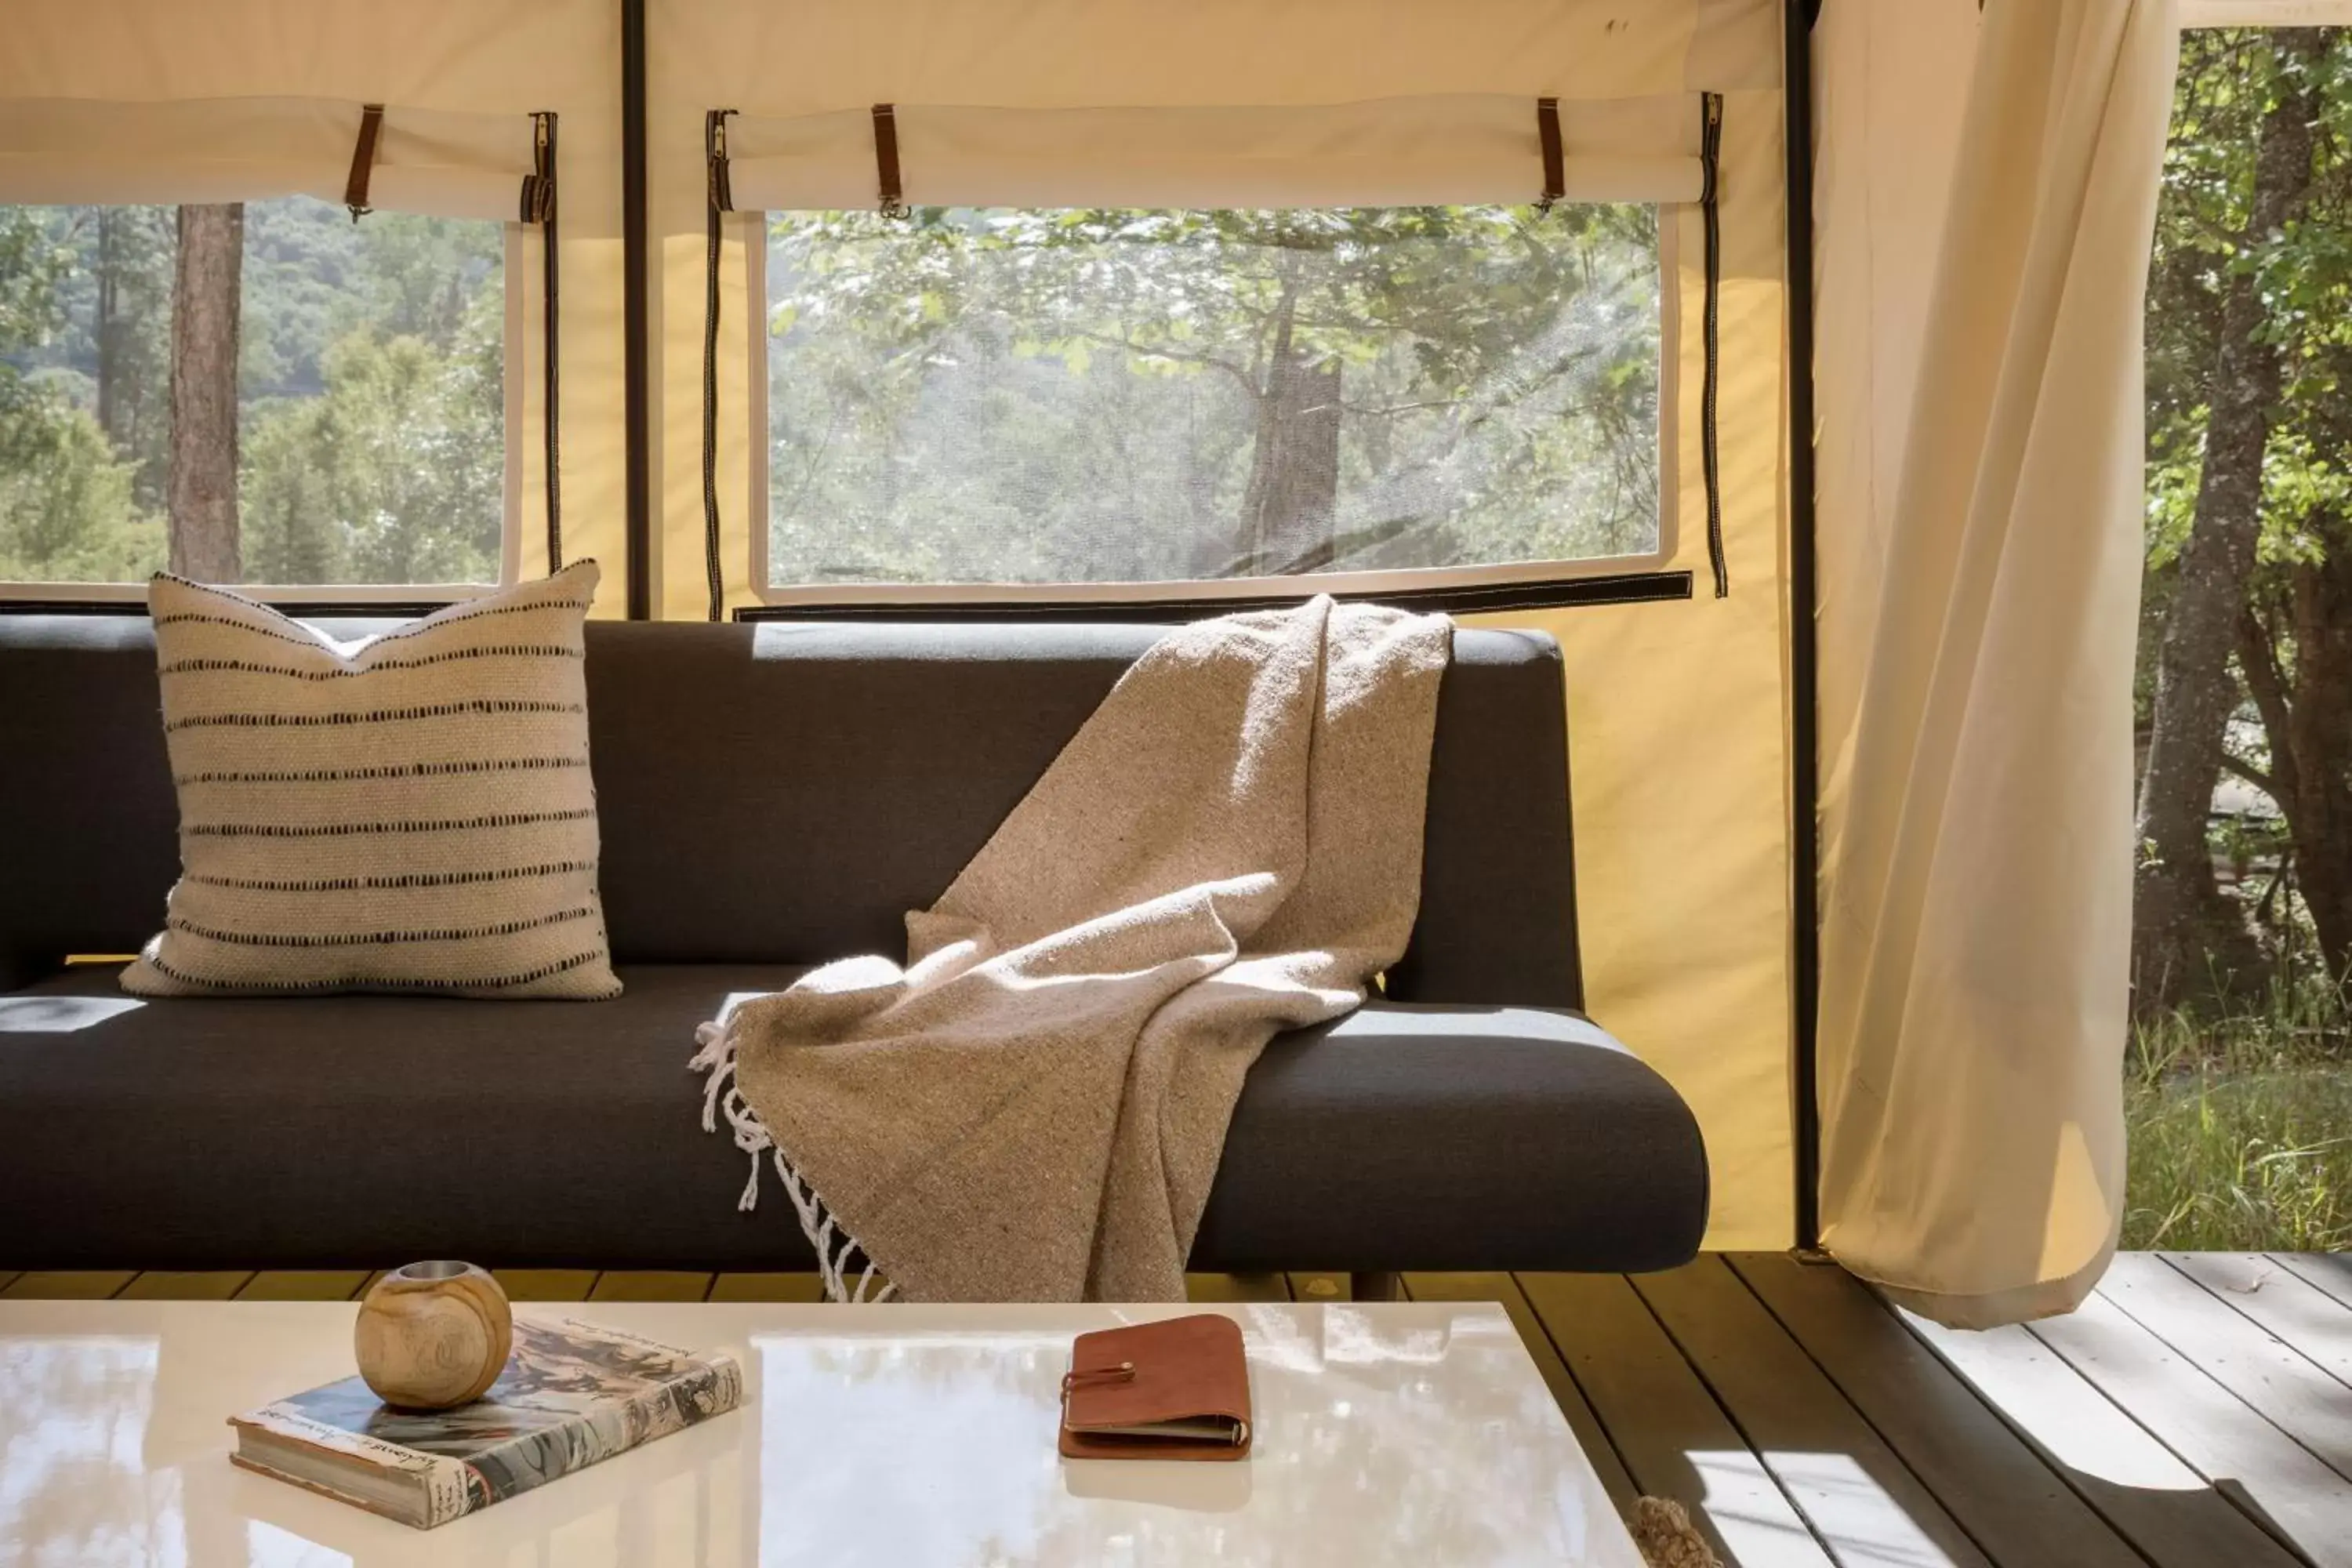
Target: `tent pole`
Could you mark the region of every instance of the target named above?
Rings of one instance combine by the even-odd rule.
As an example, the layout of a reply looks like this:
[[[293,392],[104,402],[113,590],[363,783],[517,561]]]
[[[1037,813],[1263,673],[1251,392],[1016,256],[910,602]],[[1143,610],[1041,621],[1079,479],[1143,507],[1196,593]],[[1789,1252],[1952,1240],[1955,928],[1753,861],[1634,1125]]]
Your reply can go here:
[[[650,479],[646,70],[645,0],[622,0],[622,195],[624,233],[625,434],[625,447],[626,614],[632,619],[650,619],[653,554]]]
[[[1813,139],[1810,36],[1822,0],[1784,0],[1784,96],[1787,278],[1790,295],[1790,670],[1792,685],[1791,754],[1792,1068],[1795,1245],[1800,1255],[1820,1252],[1820,1129],[1817,1057],[1819,1006],[1818,813],[1819,763],[1816,599],[1816,462],[1814,446],[1814,279],[1811,212]]]

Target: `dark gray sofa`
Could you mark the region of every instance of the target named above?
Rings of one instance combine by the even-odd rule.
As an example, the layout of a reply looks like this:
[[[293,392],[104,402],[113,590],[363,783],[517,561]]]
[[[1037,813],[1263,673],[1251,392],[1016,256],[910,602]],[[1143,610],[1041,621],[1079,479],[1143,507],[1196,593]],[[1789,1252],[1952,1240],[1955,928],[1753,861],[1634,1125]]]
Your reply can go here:
[[[62,967],[67,954],[130,952],[157,929],[178,860],[150,626],[141,616],[0,616],[0,1267],[373,1268],[415,1256],[465,1256],[499,1266],[803,1269],[813,1261],[782,1195],[739,1215],[746,1157],[701,1128],[691,1031],[732,993],[780,989],[803,966],[859,952],[903,952],[902,916],[942,889],[1156,633],[1125,626],[592,625],[587,668],[609,932],[627,994],[614,1003],[491,1003],[413,998],[141,1001],[121,994],[110,966]],[[1662,1268],[1694,1253],[1707,1213],[1705,1154],[1690,1112],[1659,1077],[1581,1016],[1559,651],[1540,635],[1464,630],[1443,687],[1430,788],[1423,906],[1410,952],[1380,1002],[1339,1023],[1277,1039],[1246,1085],[1192,1261],[1200,1269]]]

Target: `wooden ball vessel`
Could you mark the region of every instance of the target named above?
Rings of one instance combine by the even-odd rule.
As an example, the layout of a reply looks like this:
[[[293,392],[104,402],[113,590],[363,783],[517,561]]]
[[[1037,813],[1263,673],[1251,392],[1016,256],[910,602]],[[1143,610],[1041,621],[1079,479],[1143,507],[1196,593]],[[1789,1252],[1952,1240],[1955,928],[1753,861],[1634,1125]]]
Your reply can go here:
[[[354,1351],[361,1376],[385,1404],[412,1411],[452,1408],[482,1397],[503,1370],[511,1348],[511,1310],[503,1289],[486,1270],[466,1262],[444,1260],[412,1263],[384,1275],[362,1299],[354,1331]]]

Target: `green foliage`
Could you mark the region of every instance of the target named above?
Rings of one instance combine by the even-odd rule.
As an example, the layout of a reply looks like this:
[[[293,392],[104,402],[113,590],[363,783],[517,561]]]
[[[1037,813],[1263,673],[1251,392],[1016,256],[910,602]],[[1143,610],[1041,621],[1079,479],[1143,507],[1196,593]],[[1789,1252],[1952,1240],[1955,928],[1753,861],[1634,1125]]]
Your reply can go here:
[[[324,395],[272,402],[248,414],[242,482],[246,561],[248,576],[270,582],[451,583],[497,579],[504,489],[498,299],[483,295],[461,320],[446,351],[422,337],[357,328],[327,351],[322,367]]]
[[[2195,501],[2223,290],[2235,275],[2256,278],[2265,310],[2262,337],[2285,352],[2288,371],[2283,405],[2272,412],[2273,435],[2266,464],[2263,560],[2289,563],[2325,551],[2324,524],[2342,517],[2347,497],[2347,421],[2342,392],[2352,361],[2352,30],[2332,29],[2324,57],[2314,199],[2307,212],[2280,232],[2245,235],[2262,118],[2278,106],[2283,71],[2302,68],[2283,56],[2266,29],[2196,29],[2185,34],[2155,237],[2146,333],[2151,572],[2160,577],[2177,561]]]
[[[2267,409],[2259,537],[2246,602],[2252,639],[2288,685],[2302,656],[2294,628],[2326,621],[2307,615],[2317,583],[2309,569],[2352,546],[2352,29],[2326,29],[2312,66],[2264,28],[2185,32],[2158,216],[2146,327],[2148,503],[2139,719],[2148,723],[2155,644],[2197,507],[2209,414],[2233,389],[2215,384],[2223,297],[2233,279],[2252,279],[2263,309],[2259,338],[2283,356],[2282,395]],[[2288,818],[2216,818],[2210,845],[2275,971],[2266,995],[2215,999],[2138,1019],[2125,1077],[2131,1152],[2125,1247],[2321,1249],[2352,1247],[2352,1024],[2342,983],[2317,953],[2309,912],[2295,894],[2300,868]],[[2278,111],[2293,72],[2318,72],[2312,194],[2296,219],[2269,233],[2246,233],[2264,118]],[[2285,736],[2269,734],[2238,668],[2243,704],[2225,742],[2235,763],[2257,779],[2283,770]]]
[[[2352,1071],[2339,1049],[2348,1026],[2344,994],[2325,984],[2286,979],[2256,1005],[2218,1016],[2176,1011],[2143,1020],[2136,1029],[2125,1081],[2129,1163],[2123,1247],[2200,1250],[2336,1250],[2352,1247]]]
[[[41,384],[26,384],[11,367],[0,366],[0,580],[121,581],[146,576],[164,563],[163,536],[160,521],[141,515],[131,503],[131,467],[118,460],[96,420]]]
[[[504,500],[502,229],[497,224],[382,214],[354,225],[340,206],[299,197],[247,205],[239,348],[241,532],[247,581],[284,583],[428,583],[496,580]],[[163,563],[174,221],[171,208],[0,208],[0,579],[136,582]]]
[[[131,508],[130,467],[116,460],[101,428],[72,402],[56,380],[0,358],[0,579],[46,576],[58,566],[105,575],[152,569],[161,562],[161,533]],[[58,286],[70,272],[72,258],[33,213],[0,207],[0,354],[24,357],[45,343],[63,322]]]
[[[1246,543],[1251,509],[1286,485],[1307,496],[1322,536],[1274,541],[1276,569],[1423,566],[1642,552],[1655,542],[1658,331],[1654,212],[1648,207],[1434,207],[1334,211],[921,210],[900,221],[863,213],[782,214],[770,226],[771,573],[779,580],[1120,581],[1217,576],[1265,566]],[[1318,459],[1285,431],[1319,416],[1338,426],[1337,474],[1309,471]]]

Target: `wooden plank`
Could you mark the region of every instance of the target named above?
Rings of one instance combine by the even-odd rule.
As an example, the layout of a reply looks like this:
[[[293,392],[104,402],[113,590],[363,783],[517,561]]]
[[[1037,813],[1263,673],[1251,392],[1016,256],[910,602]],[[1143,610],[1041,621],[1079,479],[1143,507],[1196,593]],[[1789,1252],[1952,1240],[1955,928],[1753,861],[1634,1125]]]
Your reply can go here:
[[[2273,1253],[2268,1255],[2272,1259],[2339,1302],[2352,1308],[2352,1254],[2308,1254]]]
[[[715,1278],[709,1273],[662,1270],[622,1271],[606,1270],[601,1274],[588,1299],[602,1301],[678,1302],[701,1301],[707,1297]]]
[[[238,1292],[236,1299],[243,1300],[289,1300],[340,1301],[355,1300],[371,1276],[367,1270],[281,1270],[258,1272]]]
[[[1623,1462],[1525,1296],[1508,1274],[1490,1273],[1409,1273],[1402,1278],[1408,1298],[1415,1301],[1496,1301],[1504,1308],[1586,1456],[1592,1464],[1612,1502],[1622,1518],[1631,1519],[1637,1492]]]
[[[2098,1288],[2099,1293],[2347,1479],[2352,1480],[2352,1397],[2333,1377],[2155,1254],[2117,1254]]]
[[[1840,1268],[1804,1265],[1778,1253],[1730,1255],[1727,1260],[1805,1352],[1992,1561],[2006,1568],[2140,1568],[2144,1559],[1953,1371],[1898,1321],[1875,1295]]]
[[[2294,1568],[2295,1558],[2052,1350],[2020,1325],[1974,1331],[1948,1329],[1899,1310],[1897,1320],[1985,1401],[2015,1433],[2045,1458],[2094,1509],[2158,1568]]]
[[[1827,1568],[1832,1559],[1626,1279],[1620,1276],[1519,1273],[1517,1280],[1641,1491],[1681,1502],[1729,1568]]]
[[[497,1269],[492,1274],[511,1301],[545,1302],[575,1302],[589,1300],[599,1272],[593,1269]]]
[[[707,1300],[716,1302],[769,1302],[814,1303],[824,1300],[822,1278],[814,1272],[792,1273],[782,1272],[761,1273],[745,1272],[719,1274]]]
[[[1302,1302],[1318,1302],[1345,1301],[1350,1300],[1350,1276],[1344,1272],[1311,1271],[1291,1271],[1286,1276],[1292,1300]]]
[[[1705,1256],[1678,1269],[1631,1277],[1632,1283],[1834,1558],[1843,1564],[1935,1565],[1938,1568],[1992,1568],[1988,1559],[1926,1487],[1718,1256]]]
[[[252,1277],[251,1271],[148,1271],[140,1272],[120,1293],[117,1300],[224,1300],[233,1299]]]
[[[131,1281],[136,1270],[32,1270],[18,1275],[0,1293],[0,1298],[21,1300],[102,1300],[113,1297]]]
[[[2167,1253],[2164,1259],[2230,1307],[2259,1325],[2344,1384],[2352,1384],[2352,1310],[2275,1261],[2261,1254]]]
[[[2030,1330],[2190,1467],[2281,1538],[2291,1542],[2318,1568],[2352,1568],[2352,1491],[2332,1469],[2102,1295],[2095,1294],[2072,1314],[2034,1323]]]
[[[5,1289],[14,1283],[21,1275],[21,1271],[8,1270],[0,1270],[0,1296],[5,1296]]]
[[[1192,1273],[1186,1276],[1188,1300],[1193,1302],[1285,1302],[1292,1300],[1286,1277],[1279,1273],[1251,1273],[1238,1274]]]

